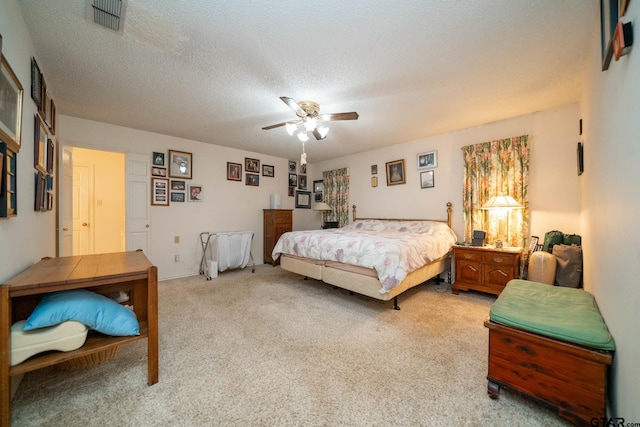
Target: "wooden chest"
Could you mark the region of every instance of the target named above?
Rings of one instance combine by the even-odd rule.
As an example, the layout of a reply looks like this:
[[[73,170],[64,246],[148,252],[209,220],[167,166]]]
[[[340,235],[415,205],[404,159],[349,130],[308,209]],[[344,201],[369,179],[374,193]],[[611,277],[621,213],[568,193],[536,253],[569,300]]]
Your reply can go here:
[[[613,352],[604,350],[596,350],[523,331],[487,320],[484,324],[489,330],[488,393],[491,398],[498,399],[500,386],[515,390],[556,409],[559,415],[577,425],[589,425],[592,418],[606,417],[607,380],[609,367],[612,363]]]

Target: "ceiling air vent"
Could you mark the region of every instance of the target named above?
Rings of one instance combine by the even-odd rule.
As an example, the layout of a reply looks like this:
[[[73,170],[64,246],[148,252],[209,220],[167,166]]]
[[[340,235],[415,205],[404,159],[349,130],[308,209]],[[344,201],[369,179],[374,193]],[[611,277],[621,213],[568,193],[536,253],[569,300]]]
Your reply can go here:
[[[126,0],[86,0],[86,16],[87,20],[117,32],[121,32],[123,27],[123,20]]]

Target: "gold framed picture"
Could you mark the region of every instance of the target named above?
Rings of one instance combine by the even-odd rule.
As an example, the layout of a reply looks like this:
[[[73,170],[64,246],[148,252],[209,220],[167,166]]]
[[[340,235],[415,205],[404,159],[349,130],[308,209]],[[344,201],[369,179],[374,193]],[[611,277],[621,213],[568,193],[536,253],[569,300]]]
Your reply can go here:
[[[388,186],[392,185],[405,184],[406,182],[405,163],[405,159],[400,159],[402,160],[397,160],[386,163],[386,178]]]

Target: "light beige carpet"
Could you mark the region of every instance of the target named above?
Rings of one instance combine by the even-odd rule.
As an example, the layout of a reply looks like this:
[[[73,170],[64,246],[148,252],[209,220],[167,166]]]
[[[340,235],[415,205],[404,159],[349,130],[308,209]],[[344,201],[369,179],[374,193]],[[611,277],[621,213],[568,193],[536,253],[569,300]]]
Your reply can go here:
[[[477,293],[450,294],[450,285],[426,283],[404,293],[399,299],[400,311],[392,310],[392,304],[349,293],[313,280],[308,280],[269,265],[261,265],[253,275],[249,269],[221,273],[218,278],[207,282],[202,275],[159,283],[160,354],[160,383],[147,387],[146,340],[123,346],[116,359],[84,371],[64,372],[49,368],[27,374],[13,401],[12,423],[16,426],[203,426],[215,425],[256,426],[304,425],[309,426],[455,426],[545,426],[566,425],[554,412],[504,389],[497,401],[487,397],[487,331],[482,324],[495,297]]]

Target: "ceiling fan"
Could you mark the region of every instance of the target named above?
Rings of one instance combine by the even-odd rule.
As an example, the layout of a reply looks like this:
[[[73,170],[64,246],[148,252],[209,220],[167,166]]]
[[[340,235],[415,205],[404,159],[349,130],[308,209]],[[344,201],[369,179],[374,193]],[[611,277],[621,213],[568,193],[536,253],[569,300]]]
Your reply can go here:
[[[291,135],[297,132],[297,135],[301,142],[305,142],[309,139],[307,132],[312,133],[317,140],[321,140],[325,138],[330,129],[321,122],[341,120],[356,120],[359,116],[357,112],[332,113],[320,114],[319,112],[320,108],[319,104],[313,101],[303,101],[297,102],[291,98],[283,96],[279,98],[292,109],[298,117],[298,119],[284,122],[264,127],[261,129],[267,130],[283,126],[286,126],[287,132]]]

